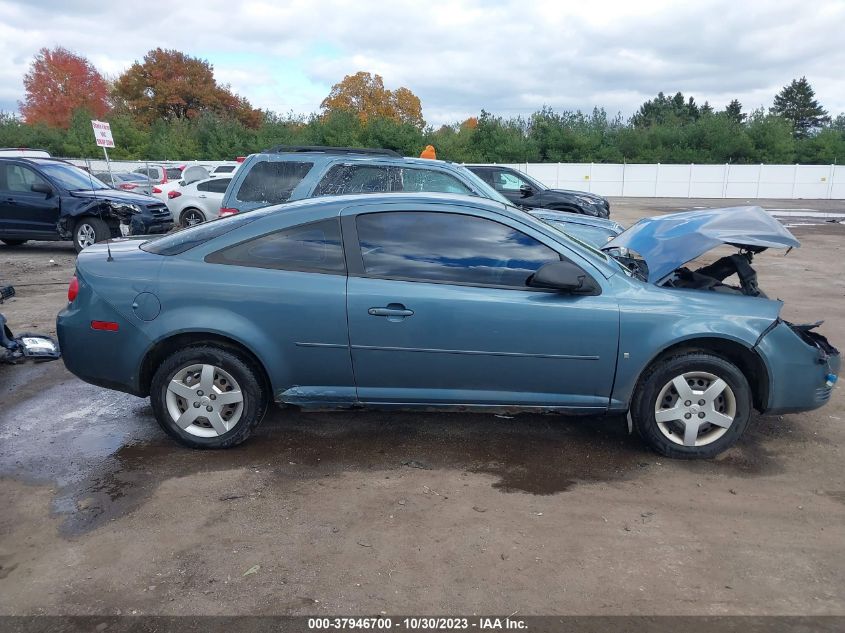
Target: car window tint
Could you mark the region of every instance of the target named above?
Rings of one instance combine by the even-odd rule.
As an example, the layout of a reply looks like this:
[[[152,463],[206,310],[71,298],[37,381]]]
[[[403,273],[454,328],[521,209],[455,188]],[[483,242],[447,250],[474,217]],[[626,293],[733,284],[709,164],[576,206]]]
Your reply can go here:
[[[34,184],[47,184],[45,180],[38,175],[35,171],[24,166],[12,164],[8,164],[4,166],[5,168],[5,190],[13,192],[26,192],[31,193],[31,186]]]
[[[401,180],[400,191],[411,192],[436,192],[447,193],[472,194],[471,189],[449,174],[433,170],[400,168]]]
[[[310,162],[286,161],[260,161],[254,163],[241,184],[236,197],[240,202],[257,202],[269,204],[279,204],[288,201],[294,189],[308,173],[314,164]]]
[[[321,180],[314,192],[314,197],[362,193],[371,193],[388,192],[392,190],[390,172],[389,167],[374,165],[334,165]]]
[[[225,193],[228,186],[231,181],[231,178],[221,178],[210,180],[197,184],[197,191],[204,191],[216,193]]]
[[[527,183],[513,173],[501,171],[503,172],[498,172],[494,178],[494,186],[498,189],[506,191],[518,191],[522,185]]]
[[[214,263],[263,268],[332,273],[343,273],[346,269],[338,219],[330,219],[301,225],[259,237],[216,252],[206,257],[206,261]]]
[[[561,260],[559,254],[528,235],[498,222],[472,216],[448,213],[416,212],[366,213],[357,217],[356,224],[365,273],[373,276],[437,282],[517,287],[524,288],[528,277],[545,263]]]
[[[175,168],[168,168],[166,171],[168,180],[176,180],[181,179],[182,175],[182,170]]]
[[[218,166],[214,171],[214,173],[231,173],[235,170],[235,166]]]

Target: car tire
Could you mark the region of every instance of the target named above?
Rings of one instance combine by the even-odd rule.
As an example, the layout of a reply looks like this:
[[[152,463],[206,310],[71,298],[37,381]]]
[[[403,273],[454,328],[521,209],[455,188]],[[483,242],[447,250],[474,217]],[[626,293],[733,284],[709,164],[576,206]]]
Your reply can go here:
[[[247,358],[234,351],[214,345],[200,345],[177,351],[165,359],[153,376],[150,395],[152,407],[157,421],[164,431],[182,445],[197,449],[219,449],[235,446],[246,440],[265,415],[267,408],[268,396],[259,372]]]
[[[712,458],[734,444],[748,427],[752,409],[752,394],[746,377],[734,364],[723,358],[703,350],[697,350],[667,357],[653,364],[641,378],[633,398],[630,413],[638,432],[648,445],[661,454],[671,458],[686,459]]]
[[[12,247],[16,247],[22,245],[28,241],[24,239],[0,239],[6,246]]]
[[[191,226],[205,222],[206,218],[201,210],[193,207],[188,207],[181,212],[179,222],[182,227],[186,227]]]
[[[74,225],[73,232],[73,243],[77,253],[94,243],[111,239],[112,235],[111,231],[106,222],[99,218],[88,216],[77,219]]]

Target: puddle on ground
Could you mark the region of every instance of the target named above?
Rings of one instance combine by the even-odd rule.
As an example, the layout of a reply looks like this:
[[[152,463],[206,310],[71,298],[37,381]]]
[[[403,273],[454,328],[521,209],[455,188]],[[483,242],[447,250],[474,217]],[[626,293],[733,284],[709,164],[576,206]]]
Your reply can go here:
[[[618,481],[660,468],[678,468],[706,475],[778,473],[778,460],[768,447],[774,439],[800,432],[786,420],[759,416],[739,445],[716,460],[704,462],[672,462],[647,450],[636,435],[628,435],[625,419],[619,416],[602,418],[531,414],[508,417],[478,413],[400,412],[368,411],[314,412],[273,408],[248,443],[225,451],[196,451],[177,446],[156,425],[148,401],[87,385],[66,375],[64,380],[43,380],[44,389],[27,390],[27,396],[0,409],[0,475],[37,482],[52,481],[57,487],[53,511],[65,516],[60,529],[66,536],[83,533],[132,511],[143,503],[165,479],[202,472],[252,467],[271,472],[280,487],[290,482],[353,471],[381,471],[410,468],[458,470],[492,476],[492,485],[504,493],[557,494],[583,483]]]

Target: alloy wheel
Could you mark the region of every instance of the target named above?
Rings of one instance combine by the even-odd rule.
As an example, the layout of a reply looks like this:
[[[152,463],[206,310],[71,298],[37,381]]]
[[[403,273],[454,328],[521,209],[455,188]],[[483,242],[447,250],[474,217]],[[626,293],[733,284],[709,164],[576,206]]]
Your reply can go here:
[[[666,438],[677,444],[690,447],[705,446],[714,442],[724,435],[732,425],[737,415],[737,403],[735,394],[731,388],[724,380],[713,374],[706,372],[687,372],[675,377],[662,388],[656,401],[654,409],[655,420],[660,431]]]
[[[77,242],[82,249],[86,248],[94,244],[96,240],[96,235],[94,227],[87,223],[81,223],[77,229]]]
[[[205,219],[201,212],[194,210],[189,210],[184,212],[182,217],[184,226],[188,227],[196,225],[201,223],[205,221]]]

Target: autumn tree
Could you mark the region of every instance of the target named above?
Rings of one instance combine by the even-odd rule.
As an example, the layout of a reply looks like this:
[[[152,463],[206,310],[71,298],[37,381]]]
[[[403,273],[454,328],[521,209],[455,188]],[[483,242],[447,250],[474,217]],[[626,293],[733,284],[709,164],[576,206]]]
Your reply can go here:
[[[426,123],[423,119],[420,100],[411,90],[401,87],[393,91],[385,88],[381,75],[361,71],[353,75],[348,75],[340,82],[334,85],[329,94],[320,105],[325,115],[340,111],[354,112],[364,124],[375,118],[385,118],[411,125],[418,129],[422,129]]]
[[[254,128],[259,126],[262,120],[262,113],[252,108],[247,100],[232,93],[228,86],[220,86],[214,77],[213,66],[207,61],[189,56],[179,51],[158,48],[147,53],[142,63],[136,62],[119,77],[115,85],[114,94],[140,120],[149,124],[161,119],[169,120],[181,118],[193,119],[205,113],[231,116],[245,125]]]
[[[826,110],[824,110],[816,99],[814,91],[805,77],[795,79],[781,90],[774,98],[774,105],[769,111],[773,114],[781,116],[792,123],[794,130],[795,138],[805,138],[811,130],[818,128],[831,120]]]
[[[102,76],[86,58],[75,54],[61,47],[52,49],[42,48],[37,54],[24,78],[25,98],[19,105],[21,112],[28,124],[42,123],[48,126],[69,129],[74,110],[85,109],[97,118],[102,118],[109,110],[107,85]]]

